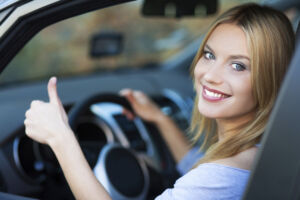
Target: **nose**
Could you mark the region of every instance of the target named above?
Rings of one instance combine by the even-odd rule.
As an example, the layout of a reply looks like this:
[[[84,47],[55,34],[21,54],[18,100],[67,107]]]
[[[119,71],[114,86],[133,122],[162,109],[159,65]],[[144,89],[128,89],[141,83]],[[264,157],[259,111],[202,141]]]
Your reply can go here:
[[[204,73],[203,78],[205,82],[212,84],[217,84],[217,85],[222,83],[223,81],[223,70],[222,63],[214,62],[214,63],[207,67],[205,72]]]

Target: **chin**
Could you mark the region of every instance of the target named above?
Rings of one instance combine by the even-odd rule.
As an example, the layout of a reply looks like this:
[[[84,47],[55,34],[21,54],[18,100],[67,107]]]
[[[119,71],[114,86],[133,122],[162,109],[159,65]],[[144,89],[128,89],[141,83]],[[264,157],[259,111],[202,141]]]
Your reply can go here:
[[[200,113],[202,115],[208,118],[218,119],[227,118],[231,118],[234,114],[237,108],[231,101],[228,101],[216,103],[209,103],[204,100],[205,99],[200,99],[198,103],[198,110]]]
[[[219,118],[223,118],[224,116],[224,112],[218,111],[215,110],[217,109],[210,109],[209,107],[205,107],[201,105],[202,106],[198,106],[198,110],[201,115],[205,117],[215,119]]]

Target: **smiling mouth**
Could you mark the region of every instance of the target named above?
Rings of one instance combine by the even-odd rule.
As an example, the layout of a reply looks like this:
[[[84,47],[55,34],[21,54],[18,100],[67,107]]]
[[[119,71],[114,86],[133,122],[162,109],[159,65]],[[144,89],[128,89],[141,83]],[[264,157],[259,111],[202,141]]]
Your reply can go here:
[[[230,97],[232,96],[219,91],[211,89],[205,86],[203,86],[203,88],[202,95],[205,100],[211,101],[213,102],[223,100],[229,97]]]

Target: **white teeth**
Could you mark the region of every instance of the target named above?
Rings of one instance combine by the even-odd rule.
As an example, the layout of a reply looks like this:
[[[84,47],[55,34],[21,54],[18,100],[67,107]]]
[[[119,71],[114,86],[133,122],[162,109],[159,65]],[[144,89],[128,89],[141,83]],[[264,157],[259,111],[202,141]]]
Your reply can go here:
[[[206,96],[207,95],[211,97],[218,98],[220,98],[224,95],[221,94],[212,92],[205,89]]]

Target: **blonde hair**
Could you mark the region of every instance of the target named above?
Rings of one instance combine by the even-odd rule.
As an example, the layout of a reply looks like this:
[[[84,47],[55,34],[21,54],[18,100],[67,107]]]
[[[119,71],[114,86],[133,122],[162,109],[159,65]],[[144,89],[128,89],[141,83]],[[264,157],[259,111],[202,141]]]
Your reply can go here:
[[[251,3],[232,8],[217,18],[210,28],[203,41],[193,61],[191,70],[192,78],[194,70],[196,64],[203,54],[204,47],[209,37],[218,25],[227,23],[236,25],[240,27],[246,35],[251,68],[251,82],[253,90],[253,97],[256,104],[256,113],[254,119],[233,130],[235,134],[227,134],[225,138],[218,142],[217,128],[215,119],[210,119],[200,114],[197,107],[198,103],[198,95],[196,96],[192,118],[191,127],[191,131],[193,138],[193,142],[197,141],[202,137],[204,138],[201,149],[206,150],[205,156],[201,159],[200,163],[202,163],[224,158],[230,157],[251,147],[258,143],[263,133],[276,98],[282,81],[292,55],[294,48],[294,33],[291,25],[287,17],[282,13],[271,8]]]

